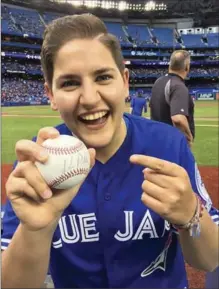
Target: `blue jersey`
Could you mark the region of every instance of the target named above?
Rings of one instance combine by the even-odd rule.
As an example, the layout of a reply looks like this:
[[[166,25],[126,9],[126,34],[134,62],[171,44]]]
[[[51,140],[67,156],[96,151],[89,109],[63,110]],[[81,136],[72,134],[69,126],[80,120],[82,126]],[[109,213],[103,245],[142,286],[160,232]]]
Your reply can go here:
[[[141,116],[144,108],[144,112],[147,112],[147,102],[145,98],[136,97],[132,99],[131,106],[133,108],[132,110],[132,114],[134,115]]]
[[[209,272],[206,274],[206,278],[205,287],[206,289],[219,288],[219,267],[217,267],[213,272]]]
[[[65,288],[187,288],[188,284],[183,255],[177,234],[169,223],[141,202],[143,176],[142,172],[143,167],[129,163],[129,157],[133,154],[143,154],[170,161],[180,165],[186,169],[189,175],[193,189],[203,200],[207,209],[215,222],[219,224],[219,212],[214,208],[201,180],[199,172],[193,156],[187,145],[185,137],[175,128],[165,124],[130,115],[125,113],[124,118],[127,128],[127,135],[119,150],[104,164],[97,161],[79,191],[77,195],[63,213],[53,237],[51,250],[50,265],[49,269],[56,288]],[[6,249],[19,223],[10,203],[7,201],[3,222],[4,230],[2,238],[2,249]],[[61,134],[72,135],[64,123],[56,127]]]

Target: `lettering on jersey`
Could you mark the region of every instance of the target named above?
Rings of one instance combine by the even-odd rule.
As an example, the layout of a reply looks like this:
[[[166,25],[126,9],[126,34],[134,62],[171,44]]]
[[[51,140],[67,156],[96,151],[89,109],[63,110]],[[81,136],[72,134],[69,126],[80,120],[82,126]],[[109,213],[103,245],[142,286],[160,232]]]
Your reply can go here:
[[[70,244],[78,242],[80,237],[79,231],[76,220],[76,215],[74,214],[72,215],[68,215],[67,217],[69,218],[70,222],[70,226],[68,226],[66,220],[66,216],[64,216],[59,220],[59,224],[61,236],[61,238],[65,243]]]
[[[124,211],[125,215],[125,232],[123,233],[120,231],[116,231],[118,232],[114,235],[115,239],[119,240],[120,241],[127,241],[131,239],[136,240],[143,239],[143,235],[145,234],[149,234],[150,236],[150,238],[158,238],[158,234],[157,234],[155,226],[149,210],[147,210],[135,234],[133,238],[133,211]]]
[[[168,239],[163,250],[155,260],[156,261],[151,262],[151,264],[141,273],[141,277],[145,277],[152,274],[155,271],[159,269],[165,272],[166,268],[166,262],[167,258],[168,250],[172,241],[172,234],[170,231],[168,238]]]
[[[212,204],[212,202],[208,193],[203,182],[198,168],[197,163],[195,163],[195,175],[196,187],[197,185],[198,192],[203,200],[205,201],[205,207],[208,212],[210,211]]]
[[[98,231],[96,234],[96,227],[95,225],[96,217],[94,213],[89,213],[91,214],[86,214],[78,215],[80,225],[78,226],[76,219],[76,215],[74,214],[66,216],[62,216],[60,220],[59,221],[59,226],[61,238],[57,241],[53,242],[53,247],[56,248],[61,248],[62,246],[62,240],[64,243],[71,244],[78,243],[81,237],[81,242],[92,242],[99,241],[99,235]]]
[[[99,233],[96,228],[96,221],[97,221],[95,213],[90,213],[88,214],[82,214],[78,215],[74,214],[63,216],[59,219],[60,239],[53,242],[53,247],[57,249],[62,247],[63,243],[69,244],[73,244],[79,242],[83,243],[86,242],[99,242]],[[134,231],[133,221],[134,215],[134,211],[124,211],[125,220],[124,223],[124,230],[118,230],[114,236],[115,239],[121,242],[124,242],[130,240],[142,240],[144,235],[144,234],[148,234],[150,238],[156,238],[163,237],[166,230],[168,231],[170,230],[170,226],[168,222],[164,220],[164,228],[162,236],[158,236],[153,219],[151,215],[150,210],[146,210],[145,214],[135,232]]]
[[[95,233],[92,233],[92,231],[96,231],[95,223],[96,219],[96,217],[94,213],[90,213],[92,214],[86,214],[78,215],[80,223],[81,232],[81,236],[82,238],[81,242],[92,242],[99,241],[99,232]],[[91,222],[90,224],[88,223]]]
[[[149,210],[147,210],[137,231],[134,237],[133,236],[133,240],[139,239],[143,239],[143,235],[146,234],[150,234],[150,238],[158,238],[158,235],[156,231],[154,223]]]
[[[125,215],[125,232],[123,233],[120,232],[122,231],[118,231],[114,236],[118,241],[127,241],[131,239],[133,235],[133,211],[124,211]]]

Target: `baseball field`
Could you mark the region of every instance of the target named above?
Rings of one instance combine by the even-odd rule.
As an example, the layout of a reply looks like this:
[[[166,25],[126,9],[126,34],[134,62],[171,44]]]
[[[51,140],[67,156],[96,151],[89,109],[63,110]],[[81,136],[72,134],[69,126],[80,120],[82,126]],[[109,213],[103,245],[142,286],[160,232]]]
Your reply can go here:
[[[1,154],[2,180],[1,188],[2,194],[1,198],[4,205],[5,201],[5,183],[12,168],[12,165],[15,159],[15,154],[14,150],[15,144],[19,139],[30,139],[37,134],[39,129],[45,126],[54,126],[62,122],[57,112],[52,112],[49,106],[28,106],[24,107],[3,107],[2,110],[2,156]],[[218,143],[219,133],[218,129],[219,111],[219,101],[195,101],[195,108],[196,139],[192,149],[198,164],[203,180],[215,207],[219,208],[219,191],[218,182],[219,176]],[[204,273],[191,269],[188,265],[188,272],[190,283],[190,288],[204,288]],[[148,112],[143,116],[149,117],[150,113]],[[129,108],[127,103],[127,112]]]

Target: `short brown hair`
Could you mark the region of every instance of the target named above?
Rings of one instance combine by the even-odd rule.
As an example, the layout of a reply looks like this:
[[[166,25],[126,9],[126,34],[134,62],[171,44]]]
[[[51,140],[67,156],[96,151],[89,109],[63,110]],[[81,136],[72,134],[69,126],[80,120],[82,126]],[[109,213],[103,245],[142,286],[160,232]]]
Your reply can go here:
[[[43,42],[41,50],[41,62],[45,80],[46,80],[51,87],[53,77],[54,67],[54,60],[59,49],[65,44],[69,41],[76,39],[92,39],[96,38],[104,45],[109,49],[114,59],[117,66],[121,73],[124,71],[125,66],[120,44],[115,35],[109,34],[105,25],[104,22],[97,17],[91,14],[82,14],[76,15],[65,16],[52,21],[46,28],[44,32],[43,38]]]
[[[186,69],[186,66],[188,62],[189,59],[190,61],[190,55],[188,51],[184,50],[175,50],[172,54],[170,59],[169,68],[174,71],[182,71]]]

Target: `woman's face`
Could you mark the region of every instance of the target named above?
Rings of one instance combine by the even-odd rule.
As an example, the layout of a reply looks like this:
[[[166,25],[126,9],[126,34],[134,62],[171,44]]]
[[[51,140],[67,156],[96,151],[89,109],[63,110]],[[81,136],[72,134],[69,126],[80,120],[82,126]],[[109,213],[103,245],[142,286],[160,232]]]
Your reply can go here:
[[[128,71],[126,68],[122,76],[109,50],[101,43],[95,39],[93,40],[76,40],[70,41],[63,46],[58,52],[54,62],[54,71],[52,85],[52,89],[49,89],[46,83],[47,92],[50,98],[52,109],[58,110],[62,118],[70,130],[82,140],[88,147],[99,148],[104,148],[113,143],[116,136],[119,136],[122,125],[122,117],[125,105],[125,99],[128,95]]]

